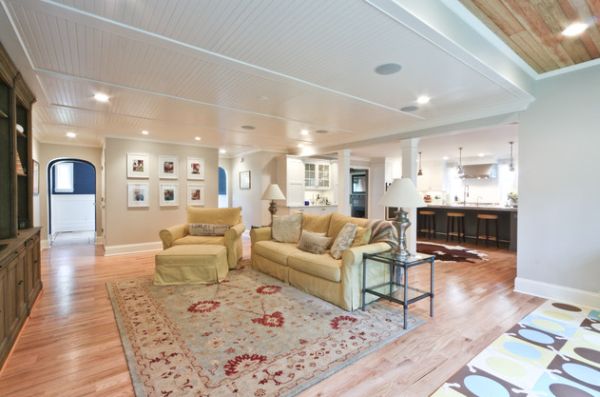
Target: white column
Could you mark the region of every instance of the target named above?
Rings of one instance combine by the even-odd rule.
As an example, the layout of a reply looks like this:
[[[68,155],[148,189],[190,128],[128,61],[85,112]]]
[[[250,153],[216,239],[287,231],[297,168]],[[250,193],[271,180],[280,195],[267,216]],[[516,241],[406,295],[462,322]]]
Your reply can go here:
[[[385,207],[380,205],[379,206],[379,201],[385,192],[386,175],[386,162],[385,158],[373,158],[371,162],[369,180],[370,185],[369,188],[369,219],[385,219]]]
[[[417,178],[418,166],[417,162],[418,146],[419,139],[414,138],[401,141],[402,159],[402,177],[412,179],[415,185],[417,184]],[[412,225],[407,231],[407,248],[412,253],[416,253],[417,231],[417,224],[416,209],[405,209],[408,213],[409,219]]]
[[[351,152],[348,148],[338,152],[338,171],[337,175],[338,191],[338,212],[345,215],[350,215],[350,156]]]

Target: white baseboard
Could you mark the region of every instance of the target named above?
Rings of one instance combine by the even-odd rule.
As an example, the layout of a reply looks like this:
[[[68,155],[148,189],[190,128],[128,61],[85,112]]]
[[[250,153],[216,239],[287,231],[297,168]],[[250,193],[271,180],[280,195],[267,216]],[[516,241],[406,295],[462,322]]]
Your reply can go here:
[[[135,253],[162,250],[162,242],[158,241],[159,242],[153,242],[133,244],[120,245],[116,245],[110,246],[105,245],[105,249],[104,256],[111,256],[118,255]]]
[[[522,293],[532,295],[556,301],[582,305],[596,308],[600,306],[600,293],[596,293],[548,283],[527,279],[517,277],[515,280],[515,286],[514,291]]]

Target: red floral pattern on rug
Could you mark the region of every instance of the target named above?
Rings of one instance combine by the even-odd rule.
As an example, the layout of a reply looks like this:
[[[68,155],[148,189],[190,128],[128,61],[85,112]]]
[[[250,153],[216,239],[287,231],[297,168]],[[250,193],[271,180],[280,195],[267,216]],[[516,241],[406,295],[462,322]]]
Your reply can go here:
[[[243,355],[237,356],[233,359],[228,361],[225,365],[224,369],[227,376],[231,376],[238,373],[239,370],[245,370],[250,369],[256,367],[256,363],[261,363],[266,361],[267,357],[263,355],[253,354],[245,354]]]
[[[206,300],[208,301],[201,301],[194,303],[187,308],[188,312],[195,313],[207,313],[215,310],[220,306],[220,302],[211,300]]]
[[[285,321],[284,317],[282,313],[277,311],[270,314],[265,314],[259,318],[255,318],[251,320],[254,323],[260,324],[269,327],[282,327]]]
[[[258,287],[256,290],[257,293],[267,295],[271,295],[281,291],[281,287],[280,286],[272,285],[265,285]]]
[[[237,396],[283,396],[292,395],[327,377],[368,352],[397,338],[406,332],[402,328],[402,307],[381,303],[371,304],[366,312],[360,310],[350,313],[267,276],[248,269],[230,271],[227,283],[202,286],[154,286],[150,277],[109,283],[108,288],[126,353],[136,396],[207,396],[214,397]],[[414,327],[419,320],[409,317],[409,326]]]

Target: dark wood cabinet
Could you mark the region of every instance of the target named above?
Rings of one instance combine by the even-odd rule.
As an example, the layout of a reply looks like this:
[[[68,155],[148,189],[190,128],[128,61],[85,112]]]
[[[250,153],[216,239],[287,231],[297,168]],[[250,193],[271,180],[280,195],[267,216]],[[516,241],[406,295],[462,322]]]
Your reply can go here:
[[[31,111],[35,98],[0,42],[0,368],[6,359],[42,287],[40,267],[40,229],[33,227],[33,191],[32,124]]]
[[[29,315],[33,305],[42,288],[40,265],[40,228],[31,228],[20,231],[19,236],[13,239],[0,240],[0,263],[0,368],[8,355],[26,319]]]

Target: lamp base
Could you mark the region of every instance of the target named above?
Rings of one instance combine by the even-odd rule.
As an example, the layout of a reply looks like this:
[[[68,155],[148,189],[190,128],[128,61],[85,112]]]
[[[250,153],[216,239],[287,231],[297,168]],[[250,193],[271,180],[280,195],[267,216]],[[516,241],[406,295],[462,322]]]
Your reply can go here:
[[[396,227],[398,235],[398,248],[393,250],[392,252],[399,257],[400,260],[407,260],[412,254],[408,251],[407,246],[406,230],[412,225],[408,217],[408,213],[401,208],[399,208],[396,216],[393,220],[394,226]]]
[[[277,205],[274,200],[271,200],[271,202],[268,209],[271,214],[271,227],[273,222],[273,217],[277,212]]]

